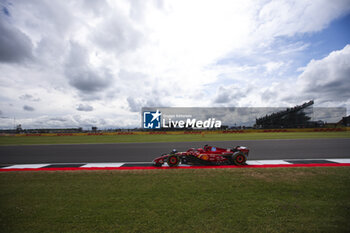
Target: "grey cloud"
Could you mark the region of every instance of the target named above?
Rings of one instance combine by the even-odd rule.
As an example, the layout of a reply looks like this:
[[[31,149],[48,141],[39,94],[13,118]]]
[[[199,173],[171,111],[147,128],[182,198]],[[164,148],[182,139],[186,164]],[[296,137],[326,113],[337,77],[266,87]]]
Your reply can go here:
[[[321,120],[329,123],[333,123],[337,122],[346,116],[346,108],[344,107],[314,107],[313,110],[313,120],[318,121],[316,120]]]
[[[233,103],[237,103],[237,101],[246,96],[246,91],[241,89],[243,87],[239,87],[240,89],[237,89],[237,87],[231,86],[230,86],[227,88],[220,86],[217,91],[217,94],[214,100],[214,103],[222,104]]]
[[[26,105],[24,105],[23,108],[25,111],[30,111],[31,112],[35,110],[33,107]]]
[[[130,97],[128,97],[127,100],[129,107],[131,112],[139,112],[143,106],[142,105],[141,101],[135,100],[134,98]]]
[[[79,111],[84,111],[88,112],[89,111],[93,111],[93,107],[87,104],[79,104],[77,108],[75,109]]]
[[[11,15],[8,9],[6,9],[8,8],[4,6],[2,9],[2,12],[7,16],[11,16]]]
[[[229,93],[226,91],[219,91],[218,95],[217,96],[214,101],[216,103],[227,103],[231,101],[231,99]]]
[[[71,47],[69,56],[66,62],[65,73],[69,81],[69,84],[85,94],[89,94],[101,91],[109,87],[112,82],[112,76],[108,70],[103,68],[99,69],[92,67],[91,66],[88,60],[88,55],[87,50],[75,42],[71,42]]]
[[[26,94],[25,94],[21,96],[20,95],[19,99],[24,100],[28,100],[32,98],[32,95]]]
[[[40,98],[36,98],[29,94],[25,94],[21,96],[20,95],[19,99],[24,100],[36,102],[39,102],[40,100]]]
[[[28,36],[32,39],[34,44],[32,53],[36,64],[44,66],[51,65],[56,68],[60,66],[66,50],[67,39],[70,38],[72,33],[79,21],[75,14],[71,14],[77,10],[82,8],[75,5],[78,3],[74,1],[67,2],[63,1],[39,0],[33,0],[29,1],[14,1],[14,4],[8,3],[12,13],[15,20],[11,20],[24,29]]]
[[[130,111],[133,112],[140,112],[143,107],[163,107],[164,105],[159,99],[158,97],[153,97],[151,96],[147,98],[149,99],[145,99],[128,97],[127,100],[129,107]]]
[[[270,90],[267,90],[262,93],[261,98],[262,99],[266,101],[268,101],[274,98],[275,96],[276,98],[276,93],[274,93],[274,92]]]
[[[98,0],[100,1],[92,0],[85,0],[82,3],[83,8],[84,6],[84,10],[91,11],[96,15],[100,15],[104,13],[105,10],[109,7],[107,2],[104,0]]]
[[[128,97],[127,100],[129,107],[131,112],[140,112],[142,107],[149,106],[153,107],[156,105],[150,101],[148,101],[144,99],[138,98]]]
[[[99,118],[99,122],[97,122],[101,125],[105,125],[108,123],[104,120],[106,119]]]
[[[70,120],[64,117],[53,117],[48,119],[50,121],[66,122]]]
[[[109,74],[103,71],[101,75],[97,72],[88,68],[87,69],[83,69],[75,70],[75,71],[68,74],[69,80],[70,78],[69,83],[74,87],[79,90],[86,93],[90,93],[100,91],[108,87],[110,83]]]
[[[12,63],[21,62],[32,57],[32,50],[33,46],[31,41],[29,37],[14,26],[9,24],[6,19],[0,16],[0,62]]]
[[[79,43],[72,41],[71,40],[70,45],[69,55],[66,62],[66,66],[69,68],[73,68],[86,66],[88,62],[88,54],[87,49],[82,46]]]
[[[122,68],[119,72],[118,76],[125,84],[126,89],[131,85],[134,87],[127,94],[129,97],[126,99],[129,106],[130,112],[140,112],[141,108],[146,106],[149,107],[154,107],[171,106],[171,104],[166,98],[172,94],[166,89],[160,88],[157,87],[157,82],[154,83],[153,88],[143,88],[146,87],[150,87],[151,85],[148,80],[148,76],[146,74],[139,72],[134,72],[128,71]]]

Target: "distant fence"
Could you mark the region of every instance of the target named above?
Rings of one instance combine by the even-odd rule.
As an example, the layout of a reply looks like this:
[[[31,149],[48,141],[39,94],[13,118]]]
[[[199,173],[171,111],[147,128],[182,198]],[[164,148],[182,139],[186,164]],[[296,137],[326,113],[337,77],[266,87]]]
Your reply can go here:
[[[121,132],[101,132],[91,133],[93,132],[85,133],[35,133],[13,134],[0,134],[0,136],[16,136],[20,137],[25,136],[105,136],[128,135],[189,135],[196,134],[194,135],[207,134],[231,134],[254,133],[269,133],[292,132],[339,132],[350,131],[350,127],[342,127],[340,128],[309,128],[287,129],[256,129],[234,130],[226,130],[208,131],[204,130],[184,131],[143,131]]]

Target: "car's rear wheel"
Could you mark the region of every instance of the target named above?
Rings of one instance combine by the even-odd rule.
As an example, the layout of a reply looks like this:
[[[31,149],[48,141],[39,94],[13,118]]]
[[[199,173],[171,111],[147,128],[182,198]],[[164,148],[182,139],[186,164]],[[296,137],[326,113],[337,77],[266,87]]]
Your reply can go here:
[[[180,160],[179,156],[175,155],[170,155],[167,160],[167,163],[169,167],[177,167],[179,165],[180,161]]]
[[[232,158],[233,164],[238,165],[245,165],[246,163],[247,158],[246,157],[242,152],[235,152],[232,156]]]

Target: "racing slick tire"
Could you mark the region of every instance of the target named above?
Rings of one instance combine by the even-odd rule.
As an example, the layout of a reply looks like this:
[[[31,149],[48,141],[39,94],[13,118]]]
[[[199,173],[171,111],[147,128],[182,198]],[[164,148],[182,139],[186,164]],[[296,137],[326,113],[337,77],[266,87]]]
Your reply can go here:
[[[167,158],[167,163],[169,167],[177,167],[179,165],[180,161],[180,160],[179,156],[175,155],[169,155],[168,160]]]
[[[163,162],[153,162],[153,166],[156,167],[163,167],[161,166],[165,163]],[[166,153],[165,153],[161,155],[161,157],[167,155]]]
[[[237,166],[244,165],[246,164],[247,157],[246,159],[246,156],[241,152],[235,152],[232,156],[232,160],[234,165],[239,165]]]

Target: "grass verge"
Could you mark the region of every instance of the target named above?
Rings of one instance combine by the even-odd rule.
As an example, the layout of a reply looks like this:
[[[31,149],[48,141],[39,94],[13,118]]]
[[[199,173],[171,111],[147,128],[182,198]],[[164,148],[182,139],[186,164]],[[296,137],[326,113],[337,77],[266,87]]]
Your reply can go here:
[[[0,228],[2,232],[350,232],[350,167],[316,168],[275,168],[253,169],[216,169],[129,171],[29,172],[0,172]]]
[[[43,144],[80,144],[103,143],[129,143],[152,142],[169,142],[192,141],[218,141],[241,140],[253,140],[276,139],[285,139],[330,138],[350,138],[350,131],[346,131],[344,132],[291,132],[269,133],[253,133],[231,134],[205,134],[204,136],[200,135],[124,135],[102,136],[29,136],[25,137],[3,136],[0,137],[0,145],[20,145]]]

